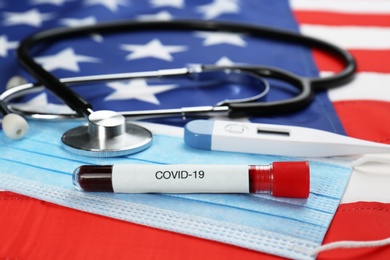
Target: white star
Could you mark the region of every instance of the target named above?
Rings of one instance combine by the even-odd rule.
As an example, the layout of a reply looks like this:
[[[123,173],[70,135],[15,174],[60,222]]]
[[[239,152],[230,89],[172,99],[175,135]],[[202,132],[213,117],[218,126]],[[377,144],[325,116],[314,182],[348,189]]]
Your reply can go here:
[[[59,6],[63,4],[67,1],[69,0],[31,0],[31,3],[34,4],[48,4],[57,5]]]
[[[115,12],[119,9],[119,5],[127,6],[128,4],[127,0],[86,0],[86,5],[102,5],[113,12]]]
[[[27,102],[23,103],[12,104],[12,106],[23,111],[34,111],[44,113],[59,113],[68,114],[73,112],[72,108],[71,110],[67,105],[61,104],[57,104],[49,103],[47,98],[47,94],[46,93],[42,93]]]
[[[30,25],[31,26],[39,27],[41,26],[43,21],[46,21],[52,18],[54,16],[51,14],[46,14],[40,13],[38,9],[33,9],[28,11],[20,13],[10,12],[5,12],[4,14],[5,18],[4,23],[7,26],[22,24]]]
[[[145,80],[141,79],[135,79],[137,80],[132,80],[126,83],[120,82],[113,82],[106,85],[116,90],[115,92],[106,97],[105,100],[123,100],[136,99],[158,105],[160,104],[159,100],[156,98],[155,94],[167,91],[176,87],[176,85],[167,85],[149,86]]]
[[[90,16],[88,17],[79,19],[75,18],[67,18],[61,19],[61,23],[69,27],[76,27],[89,25],[93,25],[97,23],[97,21],[95,17],[94,16]]]
[[[133,52],[127,56],[126,59],[129,60],[144,58],[150,57],[164,60],[169,61],[173,60],[171,53],[181,52],[187,50],[187,47],[183,46],[175,45],[169,45],[165,46],[157,39],[155,39],[144,45],[123,44],[120,46],[122,50]]]
[[[72,18],[67,18],[61,19],[61,23],[69,27],[78,27],[83,26],[94,25],[97,23],[97,19],[95,17],[91,16],[88,17],[80,19]],[[103,39],[102,35],[96,33],[92,33],[94,34],[91,34],[92,39],[96,41],[97,42],[102,42],[103,40]]]
[[[221,32],[196,32],[195,34],[197,37],[204,38],[203,45],[206,46],[221,44],[229,44],[244,47],[246,46],[246,42],[242,39],[242,34],[227,33]]]
[[[184,0],[151,0],[151,5],[156,8],[161,7],[165,7],[167,6],[179,8],[183,8],[184,6]]]
[[[227,57],[225,56],[221,58],[215,63],[215,65],[222,66],[234,66],[232,65],[236,64]]]
[[[236,0],[214,0],[214,2],[204,5],[197,7],[197,11],[204,14],[204,18],[207,19],[213,19],[225,13],[238,13],[240,9],[240,8]]]
[[[62,69],[77,72],[81,71],[78,65],[79,62],[99,62],[99,59],[87,56],[79,55],[75,54],[73,48],[67,48],[54,55],[45,56],[43,57],[39,57],[35,58],[36,62],[40,63],[46,70],[51,71],[58,69]]]
[[[7,36],[5,35],[1,35],[0,38],[0,57],[7,57],[7,52],[11,49],[15,49],[17,47],[18,43],[19,42],[13,41],[15,42],[8,41]]]
[[[143,21],[157,20],[160,21],[167,21],[172,20],[173,17],[172,16],[169,12],[166,11],[162,11],[156,14],[150,15],[139,15],[137,19]]]
[[[215,63],[215,65],[222,66],[232,66],[236,64],[228,58],[229,57],[223,56]],[[192,68],[196,69],[200,68],[205,64],[193,63],[189,63],[186,65],[190,68]]]

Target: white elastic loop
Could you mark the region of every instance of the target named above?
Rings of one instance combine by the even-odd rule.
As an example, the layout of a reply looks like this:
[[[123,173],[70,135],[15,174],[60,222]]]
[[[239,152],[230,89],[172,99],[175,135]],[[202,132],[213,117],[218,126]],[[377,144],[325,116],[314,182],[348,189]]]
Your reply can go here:
[[[342,241],[334,242],[327,244],[321,246],[315,249],[311,252],[311,255],[316,255],[320,253],[321,252],[326,251],[343,248],[357,248],[374,247],[378,247],[390,245],[390,237],[382,240],[362,241]]]
[[[366,155],[352,162],[351,166],[354,168],[361,165],[369,162],[373,162],[386,163],[390,164],[390,156],[388,155],[377,155],[371,154],[373,155]]]

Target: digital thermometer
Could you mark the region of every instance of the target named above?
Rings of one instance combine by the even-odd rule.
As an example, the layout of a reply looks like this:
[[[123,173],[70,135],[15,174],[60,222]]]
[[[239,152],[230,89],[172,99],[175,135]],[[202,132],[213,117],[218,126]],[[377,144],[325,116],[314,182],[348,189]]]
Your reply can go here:
[[[186,124],[184,137],[185,143],[191,147],[199,149],[260,154],[303,157],[329,157],[351,155],[370,153],[390,153],[390,145],[382,144],[349,137],[324,131],[302,127],[279,125],[250,123],[229,121],[195,120]]]

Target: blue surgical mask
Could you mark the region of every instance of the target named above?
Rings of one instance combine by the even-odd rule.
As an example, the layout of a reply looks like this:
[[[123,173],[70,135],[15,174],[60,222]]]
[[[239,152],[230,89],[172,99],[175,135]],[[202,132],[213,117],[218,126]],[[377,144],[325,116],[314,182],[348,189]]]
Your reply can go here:
[[[144,163],[177,164],[189,163],[194,164],[268,164],[275,161],[295,160],[291,158],[198,150],[186,147],[181,137],[155,133],[152,147],[145,151],[131,156],[119,158],[93,158],[83,157],[66,152],[61,146],[60,139],[61,133],[77,123],[54,123],[32,122],[29,135],[23,140],[15,142],[8,141],[0,132],[0,151],[1,157],[0,188],[12,191],[61,205],[114,218],[221,242],[285,257],[299,259],[310,259],[314,257],[307,253],[320,246],[341,199],[350,175],[351,169],[341,163],[330,163],[326,161],[310,161],[311,173],[311,191],[308,199],[300,199],[278,198],[266,195],[246,194],[125,194],[80,192],[72,186],[72,171],[82,164]]]

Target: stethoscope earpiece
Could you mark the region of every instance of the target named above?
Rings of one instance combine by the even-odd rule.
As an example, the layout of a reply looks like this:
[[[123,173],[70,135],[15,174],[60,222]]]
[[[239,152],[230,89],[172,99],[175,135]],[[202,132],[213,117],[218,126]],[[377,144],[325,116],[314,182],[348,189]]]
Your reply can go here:
[[[7,137],[13,140],[18,140],[23,138],[26,134],[28,132],[29,126],[26,120],[21,116],[17,114],[11,113],[6,115],[5,115],[2,121],[2,127],[4,132]]]

